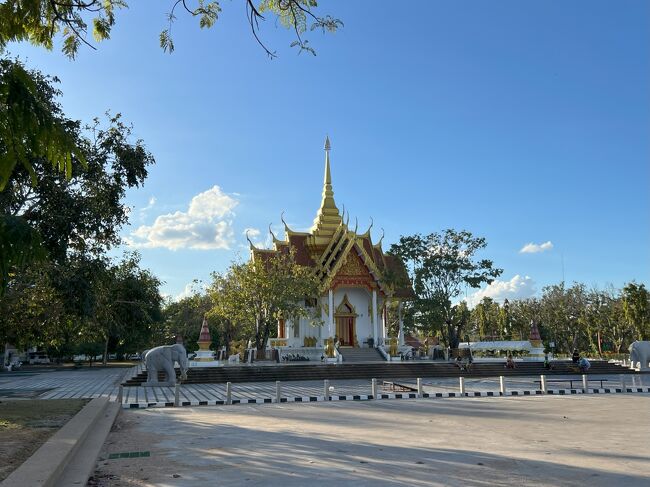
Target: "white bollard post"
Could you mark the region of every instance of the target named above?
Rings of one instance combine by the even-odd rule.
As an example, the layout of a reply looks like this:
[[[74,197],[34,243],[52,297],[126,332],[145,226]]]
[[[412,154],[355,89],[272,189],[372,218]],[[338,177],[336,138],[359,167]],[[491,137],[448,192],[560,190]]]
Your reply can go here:
[[[423,394],[422,378],[417,378],[417,390],[418,398],[422,398]]]
[[[120,385],[118,390],[118,394],[116,400],[117,403],[121,405],[122,405],[123,401],[123,385]]]
[[[464,377],[459,377],[459,385],[460,393],[461,395],[465,395],[465,390]]]
[[[330,400],[329,391],[329,380],[325,379],[324,382],[324,393],[325,401],[329,401]]]
[[[587,393],[588,391],[588,384],[587,375],[583,374],[582,377],[582,385],[583,393]]]
[[[231,405],[232,403],[232,386],[231,382],[227,382],[226,385],[226,403],[227,405]]]
[[[547,392],[546,377],[545,375],[541,375],[540,378],[540,388],[542,392],[542,394],[546,394]]]
[[[622,374],[620,374],[621,392],[626,394],[627,390],[625,379],[625,376]]]
[[[276,381],[276,403],[281,403],[281,383],[280,381]]]
[[[374,399],[378,399],[377,383],[377,379],[375,378],[373,378],[371,382],[371,390],[373,398]]]
[[[175,383],[174,392],[174,406],[177,407],[180,405],[180,386],[178,382]]]
[[[500,382],[500,395],[504,396],[506,393],[506,389],[504,376],[500,376],[499,378]]]

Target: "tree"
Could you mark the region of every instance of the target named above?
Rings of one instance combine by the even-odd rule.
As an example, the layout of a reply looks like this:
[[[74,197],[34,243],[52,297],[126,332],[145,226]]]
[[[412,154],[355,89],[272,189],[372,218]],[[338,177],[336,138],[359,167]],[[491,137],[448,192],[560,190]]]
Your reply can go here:
[[[92,37],[98,42],[109,39],[116,20],[117,11],[128,7],[125,0],[93,0],[75,1],[53,0],[5,0],[0,6],[0,51],[10,41],[28,41],[51,50],[57,35],[63,35],[62,53],[71,58],[75,57],[82,43],[91,48],[96,49],[87,39],[89,24],[92,24]],[[276,57],[275,52],[269,50],[259,37],[260,32],[259,23],[265,20],[264,13],[269,13],[276,17],[281,25],[293,31],[295,38],[291,45],[315,55],[315,51],[304,36],[307,31],[319,29],[324,32],[333,32],[343,25],[341,21],[330,16],[318,16],[314,13],[318,5],[316,0],[263,0],[256,6],[252,0],[244,0],[248,23],[255,39],[270,57]],[[167,26],[160,33],[160,46],[167,52],[173,52],[175,47],[171,28],[177,20],[177,13],[181,12],[198,19],[200,28],[211,28],[218,19],[221,8],[219,1],[192,0],[168,0]]]
[[[207,293],[198,292],[177,301],[168,302],[163,309],[165,333],[170,340],[178,336],[182,336],[186,344],[194,343],[198,340],[203,320],[212,308],[212,301]],[[214,345],[218,345],[221,333],[217,326],[218,320],[208,316],[208,324]]]
[[[128,220],[129,209],[123,202],[127,189],[140,186],[147,176],[147,167],[154,162],[141,141],[131,141],[131,128],[122,122],[119,115],[109,116],[106,122],[94,121],[93,125],[87,127],[66,118],[56,99],[59,93],[54,86],[56,80],[33,70],[29,75],[34,84],[32,93],[39,101],[39,106],[74,145],[75,151],[66,162],[64,170],[56,163],[52,163],[53,153],[46,147],[33,147],[22,138],[0,140],[0,153],[6,154],[7,144],[15,143],[25,151],[27,164],[16,164],[10,173],[0,194],[0,305],[12,319],[2,321],[13,323],[3,333],[6,340],[49,347],[61,355],[68,354],[81,337],[90,342],[97,339],[97,326],[90,326],[98,305],[100,279],[111,266],[105,258],[105,252],[120,242],[119,230]],[[33,128],[19,124],[14,125],[29,134]],[[0,126],[4,120],[0,115]]]
[[[420,234],[400,237],[399,243],[391,245],[390,253],[397,256],[404,262],[415,290],[416,298],[413,303],[413,318],[419,327],[431,330],[438,329],[445,323],[443,333],[448,344],[453,348],[457,348],[465,322],[453,321],[453,300],[461,294],[464,286],[478,289],[481,285],[490,283],[502,273],[502,269],[494,268],[491,260],[478,259],[474,256],[488,245],[482,237],[474,237],[470,232],[448,229],[441,233],[434,233],[424,236]],[[460,329],[458,323],[462,323]]]
[[[226,274],[213,274],[213,282],[209,290],[213,303],[212,316],[220,317],[238,331],[241,337],[252,339],[258,352],[264,350],[268,339],[276,328],[278,320],[310,316],[304,305],[305,299],[319,295],[319,281],[310,268],[296,264],[293,254],[283,254],[266,258],[257,258],[243,264],[239,263],[232,264]]]
[[[15,138],[0,138],[0,156],[8,154],[7,147],[13,144],[23,152],[27,163],[14,165],[12,157],[4,158],[3,164],[13,164],[3,183],[4,189],[0,194],[0,297],[5,292],[11,275],[38,259],[48,257],[61,264],[73,252],[99,254],[119,242],[119,228],[128,220],[128,209],[122,201],[127,189],[142,185],[147,175],[147,167],[154,162],[141,141],[131,141],[131,129],[122,122],[119,115],[108,116],[106,123],[96,119],[91,126],[83,127],[65,116],[57,100],[60,93],[55,87],[56,79],[48,77],[37,71],[30,71],[29,75],[33,85],[32,95],[38,100],[38,109],[50,116],[46,121],[61,130],[65,139],[76,149],[67,159],[63,172],[57,161],[57,151],[51,151],[50,145],[32,145],[28,139],[39,128],[20,122],[4,126]],[[9,70],[10,62],[1,61],[0,65]],[[0,127],[6,120],[0,115]],[[30,104],[24,110],[31,111]],[[15,115],[6,115],[11,120]]]
[[[638,284],[631,282],[624,287],[622,293],[622,302],[624,317],[627,322],[634,330],[636,340],[650,340],[650,294],[643,284]]]
[[[136,253],[129,253],[118,264],[106,266],[98,276],[95,283],[96,293],[96,306],[92,321],[104,344],[103,362],[106,363],[111,340],[116,348],[121,347],[123,351],[131,352],[148,347],[151,327],[156,323],[162,321],[162,299],[159,289],[161,281],[149,271],[139,268],[140,256]]]
[[[51,81],[37,71],[27,71],[20,62],[0,58],[0,192],[4,189],[11,174],[17,166],[22,166],[28,173],[34,186],[38,179],[31,162],[35,158],[47,159],[52,166],[68,176],[72,174],[73,157],[83,164],[85,160],[75,141],[74,134],[68,129],[69,122],[61,117],[61,108],[54,100],[60,93],[54,89]],[[1,10],[5,5],[0,5]]]
[[[550,340],[555,342],[558,350],[570,353],[575,348],[585,349],[589,347],[588,334],[586,326],[585,310],[588,301],[585,284],[575,283],[568,289],[563,282],[557,285],[553,285],[543,288],[539,316],[542,327]]]

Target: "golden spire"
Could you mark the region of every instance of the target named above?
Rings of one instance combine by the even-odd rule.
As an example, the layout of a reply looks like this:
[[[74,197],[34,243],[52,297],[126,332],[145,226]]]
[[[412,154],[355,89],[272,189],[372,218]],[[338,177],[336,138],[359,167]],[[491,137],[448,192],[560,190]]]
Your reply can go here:
[[[315,238],[317,243],[327,244],[330,238],[334,233],[342,220],[334,200],[334,194],[331,180],[330,159],[330,144],[329,137],[326,137],[324,149],[325,151],[325,170],[321,204],[311,230]]]

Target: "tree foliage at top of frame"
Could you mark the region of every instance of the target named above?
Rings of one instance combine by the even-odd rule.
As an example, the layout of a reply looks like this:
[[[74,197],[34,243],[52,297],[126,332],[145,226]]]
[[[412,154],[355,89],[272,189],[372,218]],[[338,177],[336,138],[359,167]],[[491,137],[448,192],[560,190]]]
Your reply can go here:
[[[34,157],[48,160],[52,167],[70,178],[74,159],[84,165],[87,161],[65,122],[60,119],[60,107],[52,101],[60,94],[52,85],[45,82],[46,77],[37,72],[28,72],[20,62],[4,59],[0,61],[0,139],[0,192],[4,189],[12,173],[17,166],[22,166],[29,174],[33,186],[37,183],[37,176],[32,163]]]
[[[57,36],[63,37],[62,51],[68,58],[75,58],[82,44],[95,49],[89,38],[90,32],[95,43],[109,39],[116,22],[116,11],[129,8],[125,0],[5,0],[0,5],[0,52],[9,42],[26,41],[52,50]],[[290,45],[315,55],[315,51],[304,37],[307,30],[321,30],[325,32],[333,32],[344,25],[341,21],[328,15],[320,16],[313,12],[318,7],[317,0],[263,0],[257,5],[251,0],[241,0],[245,2],[247,19],[253,36],[270,57],[276,57],[275,52],[270,50],[260,38],[260,22],[265,20],[264,12],[275,16],[283,26],[293,30],[297,38]],[[216,0],[170,0],[169,10],[166,16],[168,25],[160,33],[159,40],[162,50],[170,53],[176,50],[171,28],[180,12],[198,19],[199,28],[210,28],[214,26],[222,10],[220,2]]]

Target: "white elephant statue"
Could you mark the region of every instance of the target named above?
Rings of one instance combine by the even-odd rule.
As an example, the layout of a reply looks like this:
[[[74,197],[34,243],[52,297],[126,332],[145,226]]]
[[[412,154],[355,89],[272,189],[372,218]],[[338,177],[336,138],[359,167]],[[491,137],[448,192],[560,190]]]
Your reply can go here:
[[[630,367],[634,369],[638,369],[644,371],[650,370],[649,364],[650,360],[650,341],[636,341],[631,344],[629,348],[630,356]]]
[[[148,380],[142,385],[147,386],[174,386],[176,383],[176,376],[173,363],[178,362],[181,373],[180,380],[186,380],[187,376],[188,365],[187,352],[182,344],[175,344],[173,345],[165,345],[156,347],[149,350],[144,357],[144,360],[148,375]],[[158,382],[158,371],[165,371],[166,377],[165,381]]]

